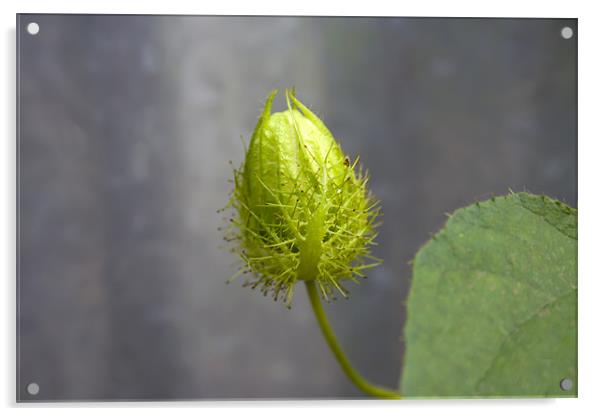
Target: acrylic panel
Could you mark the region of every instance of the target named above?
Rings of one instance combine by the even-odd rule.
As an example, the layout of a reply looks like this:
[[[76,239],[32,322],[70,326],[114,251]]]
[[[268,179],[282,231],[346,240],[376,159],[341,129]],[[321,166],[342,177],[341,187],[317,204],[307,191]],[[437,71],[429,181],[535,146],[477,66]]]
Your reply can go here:
[[[576,314],[577,256],[577,19],[531,19],[82,15],[21,14],[17,16],[17,144],[18,148],[17,401],[209,400],[214,399],[359,399],[397,395],[403,398],[503,397],[577,397]],[[335,333],[340,350],[324,342]],[[277,88],[270,114],[267,96]],[[370,390],[376,384],[388,393]]]

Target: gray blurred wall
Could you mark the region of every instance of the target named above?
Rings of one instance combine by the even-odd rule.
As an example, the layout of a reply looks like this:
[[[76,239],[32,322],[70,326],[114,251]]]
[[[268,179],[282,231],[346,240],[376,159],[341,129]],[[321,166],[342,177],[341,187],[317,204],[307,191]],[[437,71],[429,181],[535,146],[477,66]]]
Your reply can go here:
[[[410,258],[445,222],[445,213],[480,199],[512,189],[544,193],[576,206],[576,38],[565,40],[559,34],[565,25],[577,32],[576,20],[494,19],[344,18],[43,15],[18,16],[19,173],[18,392],[19,400],[62,400],[364,397],[343,376],[317,328],[302,286],[298,287],[292,311],[241,286],[224,284],[234,271],[232,256],[218,247],[222,244],[220,208],[227,202],[232,174],[229,159],[238,165],[269,89],[295,86],[301,99],[322,117],[349,155],[358,155],[372,174],[371,189],[382,202],[384,218],[375,254],[385,260],[346,300],[326,307],[333,325],[351,359],[368,379],[393,387],[398,385],[403,345],[400,335],[405,316],[403,304],[411,282]],[[40,23],[40,34],[31,37],[24,28],[31,20]],[[25,390],[29,382],[39,383],[41,393],[31,397]],[[274,108],[284,109],[281,95]]]

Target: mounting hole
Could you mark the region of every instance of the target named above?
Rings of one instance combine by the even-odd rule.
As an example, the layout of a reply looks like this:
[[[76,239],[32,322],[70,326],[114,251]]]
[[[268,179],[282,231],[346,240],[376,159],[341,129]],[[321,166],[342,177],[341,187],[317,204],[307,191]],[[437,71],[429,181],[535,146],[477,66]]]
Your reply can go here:
[[[27,25],[27,32],[32,35],[36,35],[38,34],[40,29],[39,25],[35,22],[32,22]]]
[[[573,385],[573,383],[571,379],[565,378],[560,381],[560,386],[561,390],[566,391],[568,391],[572,389]]]
[[[34,383],[29,383],[27,386],[27,391],[30,395],[34,396],[38,394],[40,389],[39,385],[37,383],[33,382]]]
[[[572,28],[567,26],[561,29],[561,36],[565,39],[571,39],[573,36],[573,32]]]

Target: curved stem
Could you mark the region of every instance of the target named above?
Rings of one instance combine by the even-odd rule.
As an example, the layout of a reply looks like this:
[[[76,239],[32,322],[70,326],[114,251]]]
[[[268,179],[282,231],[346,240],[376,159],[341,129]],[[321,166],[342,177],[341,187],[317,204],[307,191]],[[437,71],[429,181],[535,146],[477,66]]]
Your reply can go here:
[[[340,346],[329,323],[319,297],[314,279],[305,282],[308,295],[314,312],[319,325],[326,340],[331,350],[345,373],[352,382],[362,391],[373,396],[391,399],[400,399],[401,397],[398,392],[391,390],[372,384],[362,377],[353,367]]]

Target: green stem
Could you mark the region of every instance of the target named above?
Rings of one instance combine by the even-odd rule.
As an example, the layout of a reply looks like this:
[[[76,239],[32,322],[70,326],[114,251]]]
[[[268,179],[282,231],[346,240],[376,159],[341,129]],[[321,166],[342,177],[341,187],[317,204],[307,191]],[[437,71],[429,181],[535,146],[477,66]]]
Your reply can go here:
[[[391,399],[400,399],[401,397],[398,392],[391,390],[372,384],[362,377],[353,367],[340,346],[329,323],[319,297],[315,282],[314,280],[309,280],[305,282],[308,295],[314,312],[319,325],[326,340],[331,350],[347,376],[358,388],[364,392],[373,396]]]

